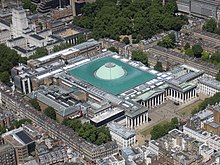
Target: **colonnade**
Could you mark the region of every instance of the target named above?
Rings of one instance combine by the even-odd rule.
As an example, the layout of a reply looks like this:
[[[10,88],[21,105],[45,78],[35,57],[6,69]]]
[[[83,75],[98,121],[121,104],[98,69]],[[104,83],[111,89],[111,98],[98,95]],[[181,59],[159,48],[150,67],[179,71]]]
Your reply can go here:
[[[159,105],[164,103],[165,101],[165,93],[160,93],[162,94],[159,94],[153,97],[143,101],[141,101],[141,105],[142,105],[148,108],[149,109],[153,108]]]
[[[191,99],[196,97],[196,88],[193,88],[185,92],[181,92],[173,89],[168,89],[168,94],[171,100],[177,101],[181,103],[184,103],[190,100],[191,100]]]
[[[141,114],[132,118],[128,116],[126,116],[126,127],[134,128],[148,122],[148,112]]]

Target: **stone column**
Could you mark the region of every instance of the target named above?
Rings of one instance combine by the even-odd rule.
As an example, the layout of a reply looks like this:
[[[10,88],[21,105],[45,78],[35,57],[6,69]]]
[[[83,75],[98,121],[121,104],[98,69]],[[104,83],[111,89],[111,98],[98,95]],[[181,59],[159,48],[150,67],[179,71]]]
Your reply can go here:
[[[140,115],[140,124],[138,125],[142,125],[143,121],[142,120],[142,115]]]
[[[135,117],[134,120],[134,127],[138,126],[137,125],[137,117]]]
[[[152,99],[152,109],[154,106],[154,98],[150,98]]]
[[[133,119],[131,117],[130,121],[131,125],[131,128],[133,128]]]
[[[145,123],[148,122],[148,113],[145,113],[146,118]]]

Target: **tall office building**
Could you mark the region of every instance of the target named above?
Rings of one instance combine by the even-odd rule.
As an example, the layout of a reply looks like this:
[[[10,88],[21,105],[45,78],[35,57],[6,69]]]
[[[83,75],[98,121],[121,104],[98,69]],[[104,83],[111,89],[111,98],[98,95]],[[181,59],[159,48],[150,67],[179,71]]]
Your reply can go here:
[[[27,159],[30,155],[35,149],[35,143],[33,139],[24,131],[22,127],[15,129],[6,133],[2,135],[3,138],[5,143],[7,144],[11,144],[13,147],[15,151],[16,159],[17,164],[19,165],[23,165],[27,160]]]
[[[17,9],[13,9],[12,12],[12,27],[11,25],[12,30],[12,34],[14,37],[18,37],[21,36],[24,30],[28,29],[28,22],[25,10],[21,8],[15,8]]]

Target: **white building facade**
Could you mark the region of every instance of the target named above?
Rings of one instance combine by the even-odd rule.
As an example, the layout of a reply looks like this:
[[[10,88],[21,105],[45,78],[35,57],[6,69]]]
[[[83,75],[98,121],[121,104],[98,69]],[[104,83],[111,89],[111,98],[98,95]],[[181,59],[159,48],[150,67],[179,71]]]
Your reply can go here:
[[[212,78],[204,77],[205,78],[201,78],[198,83],[198,92],[209,96],[212,96],[218,92],[220,92],[220,82]]]
[[[114,122],[110,123],[108,123],[107,126],[109,128],[111,136],[113,141],[117,141],[116,142],[119,146],[119,148],[122,148],[134,146],[136,143],[136,134],[134,130],[127,128],[124,127]]]

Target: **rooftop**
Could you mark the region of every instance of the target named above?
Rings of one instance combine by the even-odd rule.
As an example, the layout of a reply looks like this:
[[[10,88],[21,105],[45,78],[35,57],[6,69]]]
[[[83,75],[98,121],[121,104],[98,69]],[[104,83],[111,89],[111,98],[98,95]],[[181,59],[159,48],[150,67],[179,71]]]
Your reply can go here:
[[[107,63],[102,66],[95,72],[95,76],[96,76],[101,79],[106,80],[112,80],[120,78],[126,75],[126,70],[125,70],[120,66],[119,66],[116,64],[110,62],[108,63]]]
[[[110,122],[112,123],[108,123],[107,126],[108,128],[109,126],[110,131],[111,131],[117,134],[125,139],[128,139],[136,135],[135,131],[131,129],[124,127],[121,125],[114,122]]]
[[[215,122],[209,122],[211,123],[207,123],[212,127],[216,128],[220,127],[220,124]]]
[[[0,153],[2,153],[7,150],[12,149],[10,150],[14,150],[12,145],[8,144],[4,144],[0,145]]]
[[[96,123],[98,123],[106,119],[110,118],[110,117],[118,114],[123,112],[124,110],[117,108],[116,108],[113,110],[105,112],[100,115],[93,118],[90,120]]]
[[[36,34],[34,34],[30,35],[30,36],[38,40],[43,40],[44,38]]]
[[[199,82],[206,85],[211,87],[220,91],[220,82],[212,78],[204,77],[200,79],[199,78]]]
[[[143,71],[119,60],[111,57],[102,57],[104,58],[95,59],[95,60],[83,65],[69,71],[70,74],[79,78],[108,92],[116,95],[136,86],[140,84],[150,80],[156,77],[156,76],[146,71]],[[112,70],[110,70],[103,64],[106,64],[107,63],[113,63],[119,66]],[[108,80],[104,80],[111,77],[108,76],[110,75],[114,77],[113,78],[119,77],[116,79]],[[99,76],[104,79],[97,78],[98,77],[93,74],[97,71]],[[106,75],[107,72],[110,73],[110,71],[113,71],[113,75],[111,74]],[[122,70],[124,70],[128,73],[124,76],[125,72]],[[100,68],[101,66],[101,70],[97,70]],[[102,68],[103,65],[105,66]]]
[[[6,139],[8,139],[6,140],[15,147],[18,146],[22,146],[27,145],[34,142],[32,138],[24,131],[22,127],[20,127],[20,128],[12,130],[12,131],[7,132],[2,135],[3,138]]]
[[[69,95],[71,92],[72,91],[67,91],[60,87],[55,85],[53,86],[48,87],[44,86],[41,86],[40,89],[29,94],[30,97],[32,98],[36,97],[39,101],[49,106],[53,107],[58,114],[64,117],[78,111],[77,107],[75,106],[75,102],[71,96]]]
[[[21,142],[22,140],[24,144],[28,144],[34,141],[27,135],[28,134],[23,131],[21,131],[16,133],[15,133],[18,138],[20,138]]]

